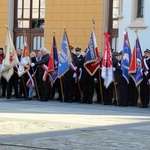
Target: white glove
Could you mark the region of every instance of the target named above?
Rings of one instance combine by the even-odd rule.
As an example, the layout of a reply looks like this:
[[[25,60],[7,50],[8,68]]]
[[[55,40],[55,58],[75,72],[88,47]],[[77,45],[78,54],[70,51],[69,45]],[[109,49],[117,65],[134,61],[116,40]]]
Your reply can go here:
[[[75,72],[77,70],[77,66],[75,66],[74,68]]]
[[[148,79],[147,85],[150,85],[150,79]]]
[[[149,71],[145,71],[144,73],[146,77],[148,73],[148,72]]]
[[[81,80],[82,72],[82,68],[79,68],[79,72],[80,72],[78,79],[80,81]]]
[[[79,68],[79,72],[82,72],[82,68]]]
[[[98,83],[98,79],[96,78],[94,78],[94,83]]]
[[[113,67],[112,70],[115,71],[117,69]]]
[[[77,74],[75,72],[73,75],[73,78],[76,78],[77,76]]]
[[[34,67],[35,65],[35,63],[31,63],[31,67]]]

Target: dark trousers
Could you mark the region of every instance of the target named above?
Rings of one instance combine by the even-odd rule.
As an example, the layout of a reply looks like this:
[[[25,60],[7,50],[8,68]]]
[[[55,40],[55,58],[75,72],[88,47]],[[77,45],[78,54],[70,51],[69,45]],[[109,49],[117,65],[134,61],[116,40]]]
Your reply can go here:
[[[131,78],[128,85],[128,105],[133,106],[137,106],[138,96],[138,92],[137,87],[136,87],[134,82],[132,78]]]
[[[63,81],[64,89],[64,102],[72,102],[73,100],[73,91],[74,83],[73,85],[74,80],[72,79],[67,78],[69,79],[67,79],[66,77]]]
[[[39,83],[40,93],[40,97],[41,101],[48,101],[50,94],[50,88],[48,79],[47,77],[46,81],[43,81],[43,77],[41,78],[39,78]]]
[[[129,104],[128,103],[128,84],[122,83],[118,83],[117,85],[118,97],[118,101],[120,106],[125,105]]]
[[[111,83],[107,89],[104,85],[103,87],[104,95],[103,94],[104,98],[104,104],[112,104],[113,94],[114,87],[114,83]]]
[[[83,92],[83,96],[82,101],[85,103],[92,103],[93,96],[94,92],[94,80],[92,76],[88,76],[88,78],[84,79],[83,83],[82,81]]]
[[[2,96],[5,97],[6,96],[6,92],[7,82],[5,78],[3,77],[1,77],[1,84],[2,92]]]
[[[15,94],[14,92],[15,97],[18,97],[18,82],[19,78],[17,74],[15,72],[7,83],[7,96],[9,99],[12,95],[12,87],[14,87],[14,90]]]
[[[145,78],[143,78],[143,80],[140,85],[140,93],[142,105],[143,107],[147,107],[149,103],[149,85],[147,85],[147,79]]]

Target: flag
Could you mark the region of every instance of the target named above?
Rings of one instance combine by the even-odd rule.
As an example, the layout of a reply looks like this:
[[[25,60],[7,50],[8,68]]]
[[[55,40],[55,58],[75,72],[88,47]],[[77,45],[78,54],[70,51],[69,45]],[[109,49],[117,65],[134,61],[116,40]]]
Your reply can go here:
[[[104,80],[104,85],[107,89],[111,83],[112,81],[113,83],[113,75],[112,62],[112,58],[110,44],[109,39],[110,35],[109,34],[105,32],[104,35],[105,39],[104,48],[104,53],[102,61],[102,68],[101,75]]]
[[[131,60],[130,68],[129,69],[129,73],[130,75],[133,79],[137,87],[139,85],[143,79],[142,66],[142,56],[140,44],[139,40],[137,37],[136,42],[134,47],[133,54]]]
[[[99,57],[97,44],[96,39],[95,33],[93,28],[91,35],[90,40],[88,44],[88,47],[86,53],[84,65],[85,68],[90,75],[93,76],[97,70],[100,66],[100,61]]]
[[[46,81],[47,76],[50,76],[49,72],[54,70],[54,64],[53,64],[53,51],[50,51],[50,54],[49,55],[50,55],[50,58],[49,57],[48,66],[46,65],[45,64],[41,65],[42,68],[43,68],[44,71],[44,75],[43,75],[43,81]],[[51,83],[53,83],[51,82]],[[52,85],[52,84],[51,85]]]
[[[48,64],[48,72],[55,70],[54,69],[54,58],[53,54],[54,56],[53,51],[53,45],[52,48],[49,55],[50,55],[50,58]]]
[[[127,83],[129,83],[129,74],[128,73],[130,65],[131,57],[131,52],[129,40],[127,31],[125,34],[124,32],[124,37],[123,52],[122,67],[122,74],[125,79],[126,79]]]
[[[24,36],[24,44],[21,58],[20,63],[18,67],[18,76],[20,77],[21,76],[28,71],[29,71],[30,67],[30,62],[31,64],[30,60],[30,56],[27,42],[27,37]]]
[[[59,56],[58,71],[57,75],[59,78],[68,71],[69,67],[69,65],[71,62],[71,57],[69,48],[68,43],[66,32],[67,31],[64,31],[62,39],[61,51]]]
[[[4,78],[8,81],[9,81],[9,80],[13,74],[14,72],[14,68],[19,62],[16,52],[14,45],[12,41],[12,39],[9,31],[8,29],[7,34],[5,48],[5,57],[2,63],[2,68],[1,73]]]
[[[49,70],[51,70],[50,73],[51,78],[53,83],[54,83],[57,77],[58,65],[58,55],[57,50],[56,39],[54,35],[53,38],[53,44],[51,54],[50,60],[51,58],[52,60],[51,64],[49,64]]]

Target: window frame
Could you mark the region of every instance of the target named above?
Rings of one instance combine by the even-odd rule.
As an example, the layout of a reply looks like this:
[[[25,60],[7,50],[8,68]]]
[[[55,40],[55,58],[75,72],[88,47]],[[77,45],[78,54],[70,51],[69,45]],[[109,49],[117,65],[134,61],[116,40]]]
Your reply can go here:
[[[128,26],[128,28],[130,28],[135,29],[133,28],[138,29],[138,28],[142,29],[143,28],[144,29],[148,27],[145,23],[144,20],[145,22],[144,17],[144,13],[145,13],[143,8],[143,17],[137,17],[138,6],[138,2],[140,1],[134,0],[132,2],[131,18],[131,22]],[[143,1],[143,7],[145,5],[145,1]]]
[[[143,18],[144,16],[144,0],[138,0],[137,9],[137,18]]]
[[[14,29],[18,29],[22,30],[23,29],[28,29],[26,30],[31,29],[43,29],[41,28],[33,28],[32,25],[32,21],[37,19],[39,21],[43,21],[44,24],[45,18],[40,18],[41,12],[41,5],[40,0],[39,1],[38,16],[38,18],[32,18],[32,13],[33,9],[32,8],[33,4],[33,0],[30,0],[30,9],[29,7],[30,11],[29,9],[30,15],[29,13],[29,18],[24,18],[24,8],[25,10],[24,5],[25,0],[22,0],[22,13],[21,18],[18,18],[18,14],[17,16],[18,10],[18,0],[14,0],[14,11],[15,9],[14,14]],[[18,23],[19,19],[21,21],[29,21],[29,28],[19,27],[18,28]]]

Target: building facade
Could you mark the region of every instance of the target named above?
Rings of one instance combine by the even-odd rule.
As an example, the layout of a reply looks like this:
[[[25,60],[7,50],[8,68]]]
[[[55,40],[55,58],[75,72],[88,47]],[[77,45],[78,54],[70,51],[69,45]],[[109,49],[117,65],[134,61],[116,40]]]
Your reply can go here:
[[[103,51],[104,44],[104,40],[103,33],[108,32],[110,36],[111,47],[117,51],[122,50],[123,44],[123,33],[125,29],[128,29],[130,41],[131,41],[131,48],[134,44],[135,38],[135,29],[138,29],[139,37],[141,41],[141,45],[144,45],[142,49],[148,48],[148,44],[149,26],[150,26],[148,17],[149,11],[148,7],[150,2],[147,0],[72,0],[9,0],[5,0],[7,1],[0,0],[0,24],[1,28],[0,33],[0,47],[4,47],[6,38],[6,25],[8,25],[10,31],[16,48],[22,48],[23,44],[23,38],[24,32],[28,39],[28,43],[31,50],[39,50],[41,46],[45,46],[48,50],[51,49],[52,38],[53,34],[53,29],[55,29],[55,36],[56,36],[58,51],[61,48],[62,36],[64,30],[64,26],[66,27],[69,39],[70,44],[75,47],[81,47],[84,52],[88,44],[91,32],[93,27],[92,20],[96,21],[95,22],[95,30],[99,51]],[[138,10],[138,6],[143,9],[143,16],[137,16],[137,12],[141,12]]]
[[[120,0],[120,13],[118,17],[119,21],[119,25],[118,42],[118,51],[122,50],[123,46],[123,33],[126,29],[128,32],[130,43],[130,44],[132,51],[135,44],[135,40],[137,37],[136,33],[134,32],[136,31],[138,32],[138,36],[140,41],[142,51],[143,51],[148,48],[149,50],[150,48],[150,42],[149,38],[150,32],[150,21],[149,16],[150,10],[149,12],[150,1],[148,0]]]
[[[0,0],[0,47],[4,47],[5,45],[6,35],[7,31],[6,33],[7,29],[6,31],[6,26],[8,23],[8,1],[6,0],[7,1]]]
[[[55,29],[55,32],[57,43],[58,50],[59,48],[60,50],[63,31],[65,26],[67,30],[68,35],[70,44],[76,47],[81,47],[83,51],[87,47],[89,40],[92,28],[93,28],[92,21],[93,19],[95,22],[95,31],[97,39],[98,46],[101,51],[103,43],[103,38],[104,24],[103,26],[104,18],[103,12],[104,8],[104,0],[76,0],[72,1],[68,0],[56,0],[58,1],[50,0],[8,0],[6,1],[0,0],[0,23],[1,27],[0,34],[0,43],[1,47],[5,47],[5,42],[7,30],[6,29],[6,25],[8,25],[10,31],[16,48],[22,48],[23,43],[23,39],[24,31],[28,39],[30,50],[39,50],[43,46],[50,50],[52,41],[53,29]]]

